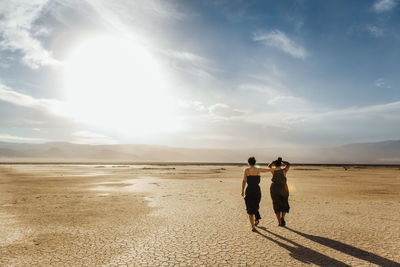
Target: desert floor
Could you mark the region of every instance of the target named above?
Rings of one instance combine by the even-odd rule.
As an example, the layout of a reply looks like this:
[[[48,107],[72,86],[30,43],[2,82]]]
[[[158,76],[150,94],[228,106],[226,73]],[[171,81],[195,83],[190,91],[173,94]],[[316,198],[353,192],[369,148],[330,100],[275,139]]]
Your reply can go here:
[[[400,167],[352,167],[346,171],[343,167],[293,166],[288,174],[291,210],[287,218],[287,227],[278,227],[269,194],[270,174],[264,174],[262,181],[261,221],[258,234],[251,231],[243,199],[240,194],[244,165],[231,166],[197,165],[41,165],[0,165],[0,266],[15,266],[59,265],[80,266],[118,265],[149,266],[163,265],[184,266],[299,266],[306,265],[329,266],[400,266]]]

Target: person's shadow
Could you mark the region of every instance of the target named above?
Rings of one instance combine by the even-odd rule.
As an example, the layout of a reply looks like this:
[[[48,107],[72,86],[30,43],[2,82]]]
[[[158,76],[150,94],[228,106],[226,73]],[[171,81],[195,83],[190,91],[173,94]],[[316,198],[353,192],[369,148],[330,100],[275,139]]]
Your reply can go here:
[[[273,235],[295,246],[288,245],[275,239],[268,236],[258,231],[258,234],[284,248],[290,252],[290,256],[306,264],[314,264],[320,266],[344,266],[348,267],[351,266],[335,259],[320,253],[316,251],[301,245],[298,243],[272,232],[261,226],[260,229]]]
[[[400,266],[400,263],[387,259],[375,254],[369,252],[335,240],[324,237],[317,236],[303,233],[299,231],[286,227],[286,229],[304,237],[315,242],[330,248],[334,249],[362,260],[364,260],[377,265],[382,266]],[[275,234],[265,229],[267,231],[275,235]]]

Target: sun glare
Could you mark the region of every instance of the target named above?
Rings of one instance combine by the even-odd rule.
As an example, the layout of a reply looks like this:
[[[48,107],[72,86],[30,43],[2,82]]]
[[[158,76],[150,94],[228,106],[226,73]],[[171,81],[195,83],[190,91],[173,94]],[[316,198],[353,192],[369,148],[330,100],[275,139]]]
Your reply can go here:
[[[83,42],[72,52],[65,65],[65,75],[66,97],[70,107],[70,113],[76,120],[103,128],[112,129],[116,132],[126,132],[130,134],[143,134],[158,133],[173,129],[175,124],[170,100],[159,65],[154,57],[147,49],[132,41],[106,36],[101,36]]]

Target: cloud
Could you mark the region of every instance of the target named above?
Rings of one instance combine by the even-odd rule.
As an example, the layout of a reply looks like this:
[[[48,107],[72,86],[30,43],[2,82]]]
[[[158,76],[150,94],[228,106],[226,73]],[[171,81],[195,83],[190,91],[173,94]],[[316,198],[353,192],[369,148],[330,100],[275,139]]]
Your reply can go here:
[[[209,79],[213,77],[213,73],[221,71],[215,67],[215,63],[208,59],[199,55],[186,51],[171,50],[168,50],[163,53],[168,56],[170,60],[170,64],[176,69],[190,74],[198,78],[203,79]]]
[[[272,105],[278,106],[286,110],[295,110],[300,111],[305,110],[303,109],[309,110],[310,103],[301,98],[290,95],[277,95],[273,97],[272,97],[267,100],[267,104]]]
[[[283,84],[277,79],[272,79],[268,75],[257,77],[258,79],[264,83],[244,83],[239,85],[238,89],[245,92],[246,96],[244,97],[249,97],[253,98],[252,102],[254,107],[259,110],[263,108],[269,112],[279,112],[283,111],[288,112],[302,112],[313,111],[319,104],[311,103],[302,97],[298,96]]]
[[[188,12],[183,10],[181,6],[177,2],[158,0],[139,0],[135,1],[125,0],[116,0],[112,1],[106,0],[86,0],[86,3],[90,5],[97,13],[101,19],[116,30],[123,34],[131,35],[129,30],[132,30],[132,26],[136,24],[142,29],[144,25],[153,23],[157,18],[164,20],[180,20],[188,16]],[[80,5],[80,1],[75,2]],[[76,8],[80,6],[75,6]]]
[[[389,11],[393,9],[397,4],[397,1],[395,0],[378,0],[380,1],[376,1],[373,6],[374,10],[379,13]]]
[[[217,103],[217,104],[210,106],[208,109],[211,115],[222,118],[228,118],[238,116],[245,114],[246,113],[237,109],[232,109],[229,105],[221,103]]]
[[[182,51],[170,50],[166,53],[176,58],[181,60],[190,62],[196,65],[201,65],[205,64],[208,60],[203,57],[200,56],[186,51]]]
[[[267,33],[261,33],[261,32],[253,34],[253,40],[263,43],[264,45],[278,49],[296,58],[303,59],[308,58],[308,52],[301,45],[297,44],[292,40],[284,33],[278,30],[274,30]]]
[[[179,106],[180,106],[187,109],[191,109],[200,112],[206,111],[207,109],[204,104],[200,101],[189,101],[181,100],[178,102]]]
[[[154,13],[159,16],[179,20],[186,18],[188,16],[187,12],[183,11],[180,6],[176,3],[172,2],[160,0],[153,0],[151,1],[147,0],[141,1],[146,4],[146,5],[150,3],[150,7],[153,13]],[[195,14],[191,14],[192,16]]]
[[[358,138],[370,139],[375,138],[385,139],[398,138],[397,134],[400,130],[400,118],[396,115],[400,113],[400,101],[377,105],[373,105],[364,107],[353,107],[325,112],[304,114],[297,119],[291,122],[291,128],[304,132],[308,132],[314,136],[319,134],[319,138],[323,138],[324,134],[328,140],[336,135],[340,137],[356,140]],[[310,132],[312,128],[312,134]]]
[[[240,90],[253,92],[260,93],[261,93],[268,97],[272,97],[280,92],[278,88],[283,87],[281,84],[273,83],[269,84],[268,85],[269,81],[265,81],[266,84],[250,83],[245,83],[238,85],[238,89]]]
[[[385,80],[381,78],[380,78],[376,80],[375,79],[374,83],[376,87],[383,88],[390,88],[392,87],[388,84],[387,84]]]
[[[84,144],[113,144],[118,143],[116,140],[108,136],[102,134],[96,133],[89,131],[86,130],[82,131],[77,131],[72,133],[73,138],[75,139],[71,142],[77,143]]]
[[[46,0],[38,0],[34,1],[28,0],[22,0],[18,1],[9,1],[1,6],[0,11],[0,37],[1,35],[0,46],[1,50],[17,51],[23,54],[21,61],[26,65],[33,69],[36,69],[42,66],[55,65],[59,63],[56,59],[54,59],[50,52],[43,47],[41,43],[34,35],[40,36],[49,32],[49,28],[40,26],[34,24],[42,13],[46,5],[50,1]]]
[[[322,128],[326,128],[331,136],[335,134],[344,138],[348,141],[356,141],[357,139],[366,141],[371,140],[381,140],[398,139],[398,134],[400,131],[400,119],[398,115],[400,112],[400,101],[389,103],[359,108],[351,108],[336,112],[325,114],[325,116],[319,119],[323,120],[320,124]],[[341,128],[334,128],[337,124],[341,124]]]
[[[40,138],[28,137],[23,137],[11,135],[5,134],[0,134],[0,140],[7,141],[19,141],[36,142],[41,142],[50,141],[47,139]]]
[[[369,25],[371,26],[367,26],[367,29],[371,35],[377,38],[383,36],[384,34],[384,29],[382,28],[376,27],[378,26]]]
[[[353,129],[358,122],[362,121],[372,123],[376,120],[392,120],[399,121],[400,119],[397,115],[400,111],[400,101],[396,101],[398,102],[393,102],[384,104],[367,106],[363,107],[352,107],[341,109],[332,110],[324,112],[306,112],[294,114],[289,114],[298,119],[290,120],[290,124],[301,124],[306,122],[309,123],[322,123],[319,125],[329,125],[333,128],[343,132],[344,125],[337,124],[338,121],[344,121],[349,122],[349,125],[353,124]],[[368,127],[371,127],[371,124],[368,124]]]
[[[60,115],[62,115],[62,108],[63,104],[59,101],[54,99],[38,99],[33,97],[29,95],[23,94],[15,91],[0,83],[0,100],[19,106],[37,109],[44,111],[49,112]]]
[[[195,111],[194,115],[196,115],[196,116],[200,114],[202,118],[210,119],[210,115],[213,118],[229,118],[242,115],[247,113],[238,109],[232,108],[228,105],[223,103],[219,103],[211,105],[207,107],[205,104],[200,101],[186,101],[180,100],[179,105],[183,108]],[[185,112],[186,115],[189,112]]]
[[[304,112],[287,111],[265,112],[256,113],[241,117],[242,124],[251,123],[254,131],[261,131],[266,128],[275,126],[277,133],[276,140],[279,141],[285,140],[293,143],[302,144],[314,144],[325,145],[340,144],[359,141],[365,141],[398,139],[398,132],[400,132],[400,117],[396,114],[400,114],[400,101],[378,105],[374,105],[363,107],[351,107],[343,109],[332,110],[325,112],[310,111]]]

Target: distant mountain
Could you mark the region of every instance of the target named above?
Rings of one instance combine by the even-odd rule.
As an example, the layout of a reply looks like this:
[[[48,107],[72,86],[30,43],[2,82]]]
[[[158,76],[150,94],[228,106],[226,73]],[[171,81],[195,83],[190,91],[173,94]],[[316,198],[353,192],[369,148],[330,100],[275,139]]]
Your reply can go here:
[[[278,148],[236,149],[202,149],[180,148],[164,146],[152,145],[129,144],[123,145],[90,145],[61,142],[38,144],[0,142],[0,162],[97,162],[102,161],[113,162],[138,162],[142,161],[169,162],[230,162],[245,163],[248,157],[253,155],[257,158],[259,162],[264,163],[272,160],[278,156],[281,156],[293,162],[302,163],[340,163],[388,164],[400,164],[400,140],[389,141],[370,143],[360,143],[348,144],[331,148]]]
[[[21,157],[26,157],[27,155],[22,152],[17,151],[9,148],[0,148],[0,159],[3,158]]]
[[[355,162],[374,163],[383,164],[400,163],[400,140],[394,140],[392,141],[387,141],[371,143],[359,143],[349,144],[337,147],[327,151],[327,156],[329,156],[330,160],[334,160],[339,162],[342,159],[347,160],[346,161],[351,163]]]
[[[104,149],[102,150],[101,150],[92,154],[90,158],[92,159],[103,160],[108,159],[106,160],[114,159],[112,160],[125,161],[123,160],[135,161],[139,159],[139,157],[133,154],[127,153],[122,152],[108,149]]]

